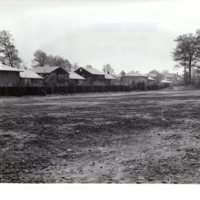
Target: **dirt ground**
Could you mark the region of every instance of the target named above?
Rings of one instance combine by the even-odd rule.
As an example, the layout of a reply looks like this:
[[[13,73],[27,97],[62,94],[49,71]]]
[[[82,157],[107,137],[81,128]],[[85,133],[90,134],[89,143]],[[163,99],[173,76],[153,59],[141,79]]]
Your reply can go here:
[[[200,90],[194,90],[190,91],[177,89],[171,90],[140,92],[88,94],[60,96],[7,98],[0,97],[0,182],[7,183],[118,183],[200,183]]]

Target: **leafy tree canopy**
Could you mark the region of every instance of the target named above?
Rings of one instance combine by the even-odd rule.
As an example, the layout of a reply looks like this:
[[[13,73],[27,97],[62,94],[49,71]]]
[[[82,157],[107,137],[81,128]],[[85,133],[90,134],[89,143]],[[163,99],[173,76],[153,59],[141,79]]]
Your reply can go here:
[[[11,34],[7,31],[3,30],[4,31],[0,31],[0,61],[1,63],[12,67],[19,68],[22,61],[20,57],[18,55],[18,51],[15,46],[14,43],[14,39],[13,39]]]
[[[46,65],[53,66],[59,66],[66,70],[71,70],[72,66],[70,62],[66,59],[60,56],[47,55],[44,51],[40,50],[37,50],[34,54],[33,64],[36,68],[38,66],[42,67]]]

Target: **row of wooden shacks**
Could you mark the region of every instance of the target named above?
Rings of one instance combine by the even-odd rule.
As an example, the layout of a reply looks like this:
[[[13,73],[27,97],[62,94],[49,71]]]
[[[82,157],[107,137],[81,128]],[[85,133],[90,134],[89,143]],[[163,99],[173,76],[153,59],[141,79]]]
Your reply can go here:
[[[31,70],[29,69],[23,69],[25,70],[13,68],[2,64],[0,64],[0,87],[24,86],[47,86],[51,86],[51,82],[56,81],[56,84],[60,86],[72,84],[73,85],[130,85],[134,85],[138,83],[142,83],[146,85],[155,84],[155,79],[139,73],[140,72],[134,72],[124,75],[120,77],[116,77],[110,74],[106,74],[92,67],[80,67],[74,71],[68,71],[58,66],[50,66],[36,67]]]

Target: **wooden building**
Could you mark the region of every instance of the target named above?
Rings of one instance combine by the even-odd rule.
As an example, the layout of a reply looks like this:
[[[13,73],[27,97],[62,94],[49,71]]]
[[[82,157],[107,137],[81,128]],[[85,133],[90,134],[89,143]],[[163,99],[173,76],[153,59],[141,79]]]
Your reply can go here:
[[[174,73],[165,72],[164,75],[164,80],[166,80],[173,83],[175,86],[179,80],[178,74]]]
[[[44,82],[46,85],[53,86],[59,86],[68,85],[69,83],[69,72],[58,66],[44,66],[42,67],[35,67],[33,70],[39,75],[44,78]]]
[[[11,67],[6,65],[0,64],[0,87],[7,87],[18,86],[20,83],[20,76],[19,74],[21,70],[14,68]]]
[[[85,78],[74,72],[69,72],[69,76],[70,84],[77,85],[83,85],[85,82]]]
[[[105,73],[105,79],[106,85],[120,85],[120,83],[119,79],[114,76],[110,74]]]
[[[69,78],[69,73],[65,70],[62,68],[58,66],[45,66],[41,67],[37,67],[33,68],[34,73],[35,72],[44,78],[46,78],[51,74],[56,74],[59,79],[59,75],[61,78],[63,75],[68,78]]]
[[[148,84],[148,76],[146,75],[144,75],[138,72],[131,72],[127,74],[122,76],[121,79],[121,83],[124,85],[135,86],[139,84],[145,84],[146,87]]]
[[[22,70],[24,71],[20,72],[20,85],[25,86],[42,86],[43,84],[43,79],[45,79],[33,71],[31,70]]]
[[[163,79],[165,80],[161,80],[159,83],[159,87],[162,88],[172,87],[173,86],[173,82],[169,80]]]
[[[85,78],[86,79],[86,83],[88,84],[97,85],[105,85],[105,74],[92,67],[81,67],[76,70],[75,69],[75,73],[76,73]]]
[[[148,77],[148,89],[151,89],[149,90],[154,89],[158,89],[159,88],[159,84],[157,80],[156,79],[149,76]]]
[[[149,85],[153,85],[157,84],[157,83],[156,79],[149,76],[148,77],[148,81]]]

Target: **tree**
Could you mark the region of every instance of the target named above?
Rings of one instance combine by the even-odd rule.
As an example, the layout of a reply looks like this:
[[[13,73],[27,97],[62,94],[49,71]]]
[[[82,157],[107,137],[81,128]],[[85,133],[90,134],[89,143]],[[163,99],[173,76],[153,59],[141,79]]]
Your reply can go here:
[[[200,52],[199,49],[199,44],[198,39],[200,42],[200,37],[197,30],[197,34],[196,35],[192,34],[185,34],[177,37],[175,40],[177,43],[176,47],[173,52],[173,59],[176,61],[178,61],[180,66],[184,67],[184,74],[186,75],[188,69],[188,76],[184,76],[189,80],[184,80],[188,83],[191,84],[192,82],[192,67],[195,67],[196,63],[198,62],[200,57],[199,56]]]
[[[152,70],[148,73],[148,77],[149,76],[153,78],[158,82],[160,82],[164,77],[164,75],[158,71],[156,70]]]
[[[22,60],[20,67],[22,69],[28,70],[27,64],[23,61]]]
[[[38,50],[34,53],[34,57],[33,62],[35,67],[39,66],[42,67],[46,65],[53,66],[59,66],[66,70],[70,70],[72,66],[70,62],[66,59],[62,58],[64,57],[58,56],[48,55],[44,52],[42,50]]]
[[[48,61],[48,57],[46,53],[45,52],[41,50],[37,50],[34,54],[34,59],[33,60],[34,66],[38,67],[36,66],[38,66],[42,67],[46,65]]]
[[[51,66],[59,66],[66,70],[70,71],[72,67],[71,63],[66,59],[62,58],[64,57],[59,56],[55,56],[49,55],[48,58],[47,64]]]
[[[74,71],[78,69],[79,67],[78,63],[74,63],[73,65],[72,63],[72,67],[71,70]]]
[[[92,68],[92,65],[88,65],[90,64],[86,65],[87,68]]]
[[[19,59],[18,53],[18,50],[16,48],[14,44],[14,39],[13,39],[11,34],[7,31],[3,30],[4,31],[0,31],[0,61],[1,63],[12,67],[19,68],[22,61],[20,57]]]
[[[107,64],[103,66],[103,72],[107,74],[114,74],[114,71],[110,64]]]
[[[125,71],[122,70],[120,73],[120,76],[122,76],[126,75]]]

